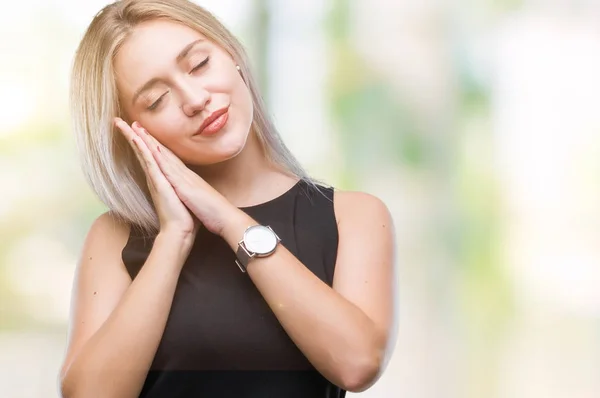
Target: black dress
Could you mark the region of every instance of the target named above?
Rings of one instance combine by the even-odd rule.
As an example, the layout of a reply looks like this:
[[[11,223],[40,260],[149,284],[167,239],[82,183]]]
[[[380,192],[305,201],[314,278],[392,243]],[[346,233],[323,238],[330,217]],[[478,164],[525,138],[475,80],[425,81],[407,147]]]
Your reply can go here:
[[[325,379],[310,363],[289,337],[247,274],[242,273],[235,263],[235,253],[222,238],[201,228],[187,260],[182,269],[165,330],[140,396],[146,398],[270,398],[342,398],[346,393]],[[338,242],[337,226],[333,205],[333,188],[321,186],[321,193],[301,179],[289,190],[279,197],[261,204],[241,209],[261,224],[271,226],[281,239],[281,243],[318,277],[330,286],[332,285]],[[131,277],[135,278],[152,248],[153,239],[141,237],[133,227],[122,253],[122,258]]]

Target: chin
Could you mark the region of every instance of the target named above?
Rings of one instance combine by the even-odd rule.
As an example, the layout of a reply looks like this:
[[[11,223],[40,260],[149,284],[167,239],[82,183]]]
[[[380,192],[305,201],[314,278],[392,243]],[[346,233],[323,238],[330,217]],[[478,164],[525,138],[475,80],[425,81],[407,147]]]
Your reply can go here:
[[[227,158],[231,158],[236,156],[243,151],[249,141],[249,135],[247,130],[238,131],[232,131],[226,132],[213,143],[212,148],[216,152]]]
[[[224,162],[232,159],[239,155],[245,148],[247,140],[247,135],[226,134],[209,144],[203,144],[202,150],[198,151],[190,151],[186,157],[192,161],[185,163],[196,166],[207,166]]]

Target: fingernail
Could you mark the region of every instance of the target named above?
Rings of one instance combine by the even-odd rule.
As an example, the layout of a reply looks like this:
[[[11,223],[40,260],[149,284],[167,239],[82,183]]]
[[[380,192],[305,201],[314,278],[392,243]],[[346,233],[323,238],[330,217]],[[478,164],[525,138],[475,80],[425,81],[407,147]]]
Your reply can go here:
[[[136,128],[140,127],[139,126],[139,125],[137,121],[133,122],[132,126]]]

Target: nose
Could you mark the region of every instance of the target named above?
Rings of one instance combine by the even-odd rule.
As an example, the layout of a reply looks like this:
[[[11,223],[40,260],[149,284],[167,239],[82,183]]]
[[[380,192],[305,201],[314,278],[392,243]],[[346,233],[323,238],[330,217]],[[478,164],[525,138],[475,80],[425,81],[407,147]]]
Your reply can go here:
[[[184,90],[183,95],[182,109],[185,115],[191,117],[195,115],[199,112],[203,110],[210,102],[210,93],[206,90],[200,87],[195,87],[193,88],[189,87]]]

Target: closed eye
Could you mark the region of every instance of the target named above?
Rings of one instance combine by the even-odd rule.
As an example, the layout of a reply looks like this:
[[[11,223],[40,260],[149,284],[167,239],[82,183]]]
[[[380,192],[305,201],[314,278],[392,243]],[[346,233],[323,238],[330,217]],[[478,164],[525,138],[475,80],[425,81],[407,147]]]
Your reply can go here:
[[[190,72],[191,73],[192,73],[199,69],[208,63],[208,62],[210,58],[211,57],[207,57],[206,59],[194,67]]]
[[[163,99],[168,93],[168,91],[163,94],[153,103],[148,107],[146,108],[150,111],[152,111],[154,110],[159,106]]]

